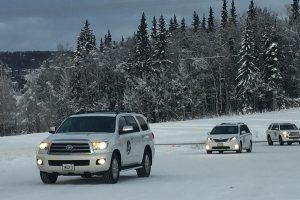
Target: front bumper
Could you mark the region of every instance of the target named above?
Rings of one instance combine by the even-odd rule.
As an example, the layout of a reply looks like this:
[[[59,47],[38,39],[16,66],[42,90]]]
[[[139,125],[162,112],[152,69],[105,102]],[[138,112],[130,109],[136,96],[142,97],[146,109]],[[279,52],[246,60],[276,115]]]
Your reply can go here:
[[[300,137],[293,137],[285,136],[287,137],[283,136],[282,138],[283,142],[300,142]]]
[[[238,140],[229,140],[225,142],[216,142],[213,140],[209,141],[206,141],[206,143],[205,147],[207,151],[235,151],[239,150],[239,145],[240,145]]]
[[[36,157],[36,161],[41,160],[42,160],[43,164],[42,165],[37,163],[39,170],[44,172],[51,173],[57,173],[61,175],[82,175],[86,173],[96,174],[100,174],[102,172],[109,170],[112,154],[113,153],[107,153],[103,154],[91,154],[69,155],[56,155],[42,154],[38,154]],[[63,169],[63,165],[60,163],[67,164],[74,164],[74,170],[65,170]],[[105,159],[105,163],[101,165],[95,163],[99,159]]]

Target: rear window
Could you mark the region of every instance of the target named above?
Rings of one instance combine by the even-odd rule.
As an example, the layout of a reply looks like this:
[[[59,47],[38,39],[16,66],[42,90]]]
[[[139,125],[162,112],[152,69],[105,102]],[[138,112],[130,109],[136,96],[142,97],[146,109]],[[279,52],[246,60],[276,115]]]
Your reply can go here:
[[[210,134],[212,135],[223,134],[238,134],[238,126],[216,126],[212,131]]]
[[[115,130],[115,123],[116,119],[115,117],[99,116],[86,116],[82,117],[71,117],[65,120],[58,130],[57,133],[76,132],[87,132],[106,133],[113,133]]]
[[[296,130],[299,129],[295,126],[297,125],[292,124],[289,124],[285,125],[280,125],[280,130]]]
[[[150,129],[149,128],[146,121],[145,121],[143,117],[137,116],[136,117],[143,131]]]

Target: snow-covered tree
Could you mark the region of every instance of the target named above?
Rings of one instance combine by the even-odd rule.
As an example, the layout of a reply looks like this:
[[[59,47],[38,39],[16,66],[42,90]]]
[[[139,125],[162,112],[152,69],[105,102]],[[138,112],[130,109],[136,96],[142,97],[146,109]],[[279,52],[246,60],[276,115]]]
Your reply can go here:
[[[95,36],[90,28],[90,24],[87,19],[84,24],[84,26],[81,30],[80,34],[77,41],[77,48],[75,54],[76,56],[83,57],[91,51],[96,49],[96,43]]]
[[[203,17],[202,21],[201,26],[203,30],[206,30],[206,18],[204,13],[203,15]]]
[[[300,12],[299,0],[293,0],[293,3],[291,5],[291,12],[289,18],[289,22],[290,24],[294,24],[298,22],[299,22],[300,16],[299,10]]]
[[[244,112],[254,112],[254,104],[257,87],[256,83],[259,78],[259,70],[255,64],[256,63],[255,59],[254,50],[255,45],[254,42],[253,33],[247,20],[247,24],[243,33],[242,42],[239,57],[240,57],[239,64],[237,80],[237,97],[240,102],[241,110]]]
[[[151,38],[154,40],[158,39],[157,38],[157,21],[154,15],[152,22],[152,26],[151,30],[152,30],[151,34]]]
[[[181,23],[180,31],[181,30],[183,32],[187,31],[186,30],[186,27],[185,18],[182,18]]]

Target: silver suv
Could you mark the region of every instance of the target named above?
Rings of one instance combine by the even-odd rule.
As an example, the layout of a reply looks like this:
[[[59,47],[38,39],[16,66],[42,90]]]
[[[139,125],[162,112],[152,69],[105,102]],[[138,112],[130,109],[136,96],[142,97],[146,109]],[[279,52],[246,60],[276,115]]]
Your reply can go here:
[[[205,147],[208,154],[210,154],[214,151],[219,151],[217,152],[222,153],[225,151],[236,151],[237,153],[241,153],[244,148],[247,152],[252,152],[252,135],[249,129],[246,124],[242,123],[222,123],[222,124],[215,126],[211,132],[209,133],[206,141],[206,145]]]
[[[152,161],[155,152],[154,145],[154,135],[147,124],[146,119],[143,115],[134,113],[122,113],[114,112],[110,113],[104,112],[94,112],[92,113],[82,113],[73,115],[67,118],[58,128],[51,127],[49,132],[53,134],[40,143],[36,157],[37,165],[40,171],[41,180],[46,184],[51,184],[56,182],[59,175],[78,175],[87,178],[97,175],[101,175],[106,183],[116,183],[119,178],[120,170],[135,169],[139,177],[148,177],[151,171]]]
[[[290,145],[294,142],[299,142],[300,145],[300,132],[295,124],[287,123],[273,123],[271,124],[270,124],[266,133],[267,140],[269,145],[273,145],[273,143],[278,141],[280,145],[284,145],[285,141],[288,145]]]

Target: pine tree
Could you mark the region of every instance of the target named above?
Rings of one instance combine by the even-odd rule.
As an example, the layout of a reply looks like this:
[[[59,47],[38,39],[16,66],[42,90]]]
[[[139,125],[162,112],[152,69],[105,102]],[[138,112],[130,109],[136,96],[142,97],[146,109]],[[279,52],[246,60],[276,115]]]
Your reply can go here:
[[[143,13],[142,16],[138,29],[136,37],[137,42],[135,50],[135,56],[137,61],[141,61],[142,62],[147,60],[150,56],[150,45],[149,38],[147,30],[147,26],[145,13]]]
[[[251,29],[250,30],[250,25],[248,21],[247,20],[247,24],[243,33],[241,48],[239,56],[240,57],[239,64],[237,80],[237,89],[238,99],[240,100],[241,106],[241,107],[244,112],[253,111],[254,107],[254,101],[255,91],[257,88],[256,83],[258,79],[258,73],[259,73],[258,69],[255,64],[254,47],[254,42],[253,33]]]
[[[112,46],[112,36],[109,29],[108,28],[107,37],[107,47],[111,48],[110,47]]]
[[[206,18],[204,13],[203,15],[202,24],[201,25],[203,30],[206,30]]]
[[[99,48],[100,52],[103,52],[104,50],[104,44],[102,38],[100,40],[100,44]]]
[[[180,28],[182,32],[185,32],[186,30],[185,18],[182,18],[181,23],[181,27]]]
[[[194,11],[193,18],[192,27],[193,25],[193,31],[196,32],[199,30],[200,24],[200,20],[198,14],[197,15],[196,11]]]
[[[155,17],[154,15],[152,22],[152,26],[151,31],[152,29],[151,38],[154,40],[158,39],[157,38],[157,22]]]
[[[214,32],[215,28],[214,22],[214,18],[213,13],[214,15],[212,8],[213,7],[210,7],[208,21],[208,29],[207,27],[208,32]]]
[[[122,36],[121,40],[121,44],[120,44],[123,48],[124,44],[124,37]]]
[[[299,16],[300,18],[299,10],[300,6],[299,8],[299,0],[293,0],[293,3],[291,5],[291,13],[289,18],[289,22],[291,25],[296,23],[299,22]]]
[[[237,18],[236,9],[235,5],[234,0],[232,0],[230,12],[231,15],[229,20],[231,24],[234,24],[232,25],[237,26]]]
[[[221,27],[224,28],[227,26],[228,21],[228,17],[227,4],[227,0],[223,0],[223,4],[221,14]]]
[[[166,24],[163,16],[161,16],[159,20],[158,29],[158,36],[157,41],[155,45],[154,56],[155,59],[163,60],[167,58],[166,54],[167,50],[168,38],[169,37],[168,32],[166,28]]]
[[[171,17],[169,24],[169,31],[172,32],[174,30],[174,26],[173,17]]]
[[[82,57],[89,53],[91,51],[96,49],[96,45],[95,36],[90,28],[90,25],[87,19],[84,24],[83,30],[82,28],[81,31],[77,41],[77,49],[75,53],[76,56]]]
[[[252,0],[250,2],[249,8],[247,12],[248,16],[248,19],[250,23],[256,18],[257,13],[256,8],[254,4],[254,1]]]
[[[173,20],[174,29],[177,30],[179,26],[176,15],[174,15]]]

